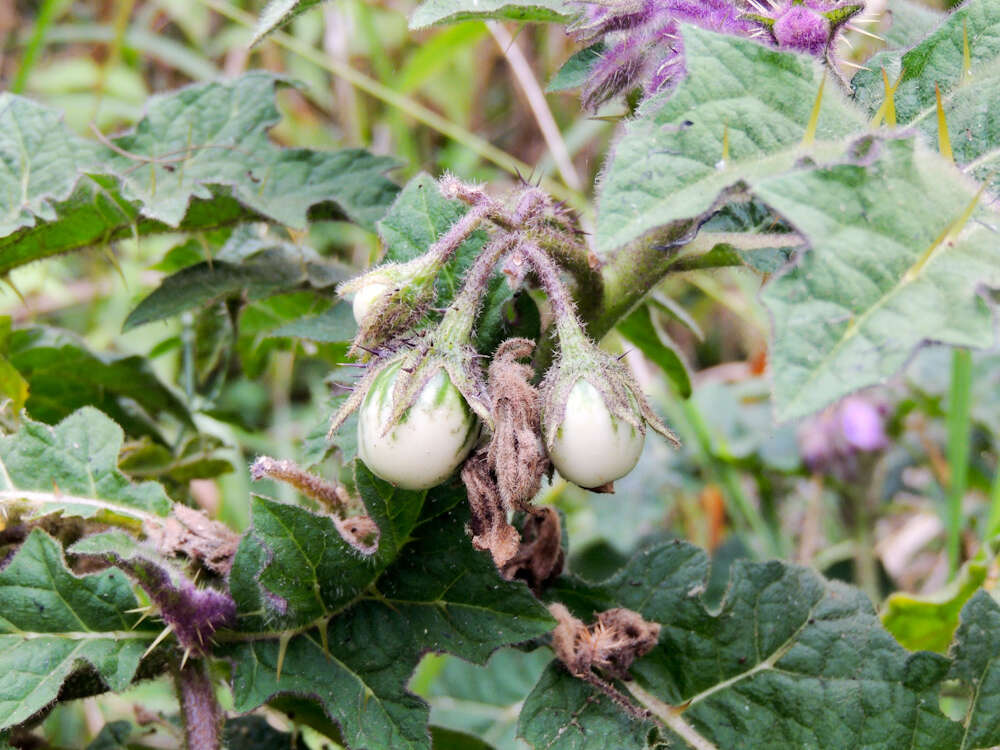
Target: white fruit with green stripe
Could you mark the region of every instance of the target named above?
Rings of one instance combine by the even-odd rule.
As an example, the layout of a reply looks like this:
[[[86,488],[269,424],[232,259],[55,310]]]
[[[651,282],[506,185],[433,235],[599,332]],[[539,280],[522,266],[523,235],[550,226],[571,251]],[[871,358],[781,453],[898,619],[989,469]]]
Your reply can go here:
[[[599,391],[582,377],[573,386],[566,401],[562,421],[556,430],[549,452],[551,461],[562,477],[584,488],[598,487],[626,476],[635,466],[643,449],[644,430],[612,415]]]
[[[465,459],[475,444],[481,424],[443,369],[439,370],[425,385],[413,403],[396,424],[386,431],[394,412],[393,391],[402,364],[398,363],[388,367],[374,379],[359,411],[358,426],[358,456],[374,474],[404,489],[426,489],[441,483],[450,477]]]

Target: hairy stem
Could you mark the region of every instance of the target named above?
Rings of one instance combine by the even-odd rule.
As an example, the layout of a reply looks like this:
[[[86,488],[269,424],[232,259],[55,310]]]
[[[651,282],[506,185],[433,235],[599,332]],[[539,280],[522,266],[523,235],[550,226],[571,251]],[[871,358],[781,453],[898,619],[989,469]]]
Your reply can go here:
[[[736,251],[778,247],[796,247],[802,245],[803,239],[797,234],[757,234],[704,232],[685,242],[691,226],[665,228],[619,250],[606,264],[603,269],[604,283],[602,302],[596,313],[587,317],[587,327],[592,337],[598,340],[611,330],[618,321],[625,316],[669,273],[711,267],[743,264]],[[716,251],[711,260],[707,257],[710,251]]]
[[[646,709],[683,740],[689,746],[695,750],[719,750],[714,744],[705,738],[683,719],[681,710],[665,703],[644,689],[635,680],[625,683],[628,690]]]
[[[206,665],[200,660],[190,662],[182,668],[173,672],[179,700],[184,728],[186,750],[220,750],[222,746],[221,734],[224,718],[223,712],[216,699],[214,689],[206,671]]]

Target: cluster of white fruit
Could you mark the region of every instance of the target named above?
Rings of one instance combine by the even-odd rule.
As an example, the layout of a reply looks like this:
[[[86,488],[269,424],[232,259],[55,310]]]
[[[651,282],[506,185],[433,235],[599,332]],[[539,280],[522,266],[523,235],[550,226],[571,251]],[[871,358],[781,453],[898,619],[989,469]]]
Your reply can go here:
[[[341,425],[349,412],[358,409],[358,456],[375,475],[406,489],[428,489],[452,477],[478,443],[484,424],[490,432],[495,426],[470,336],[487,281],[499,259],[512,253],[534,271],[551,305],[560,352],[541,383],[541,435],[549,460],[562,477],[585,488],[604,488],[632,471],[642,452],[647,425],[672,440],[676,440],[655,415],[625,365],[596,347],[576,318],[575,308],[552,258],[528,232],[517,234],[509,229],[485,247],[465,278],[462,292],[447,309],[439,325],[413,350],[401,351],[390,346],[376,355],[371,369],[334,420],[331,432]],[[448,236],[411,264],[385,264],[342,286],[342,294],[353,294],[353,311],[360,330],[356,347],[366,351],[400,339],[413,317],[405,300],[428,300],[435,273],[453,253],[458,243],[482,219],[510,227],[520,221],[531,227],[532,216],[552,207],[530,192],[513,214],[504,214],[477,191],[467,190],[475,209],[450,230]],[[557,240],[572,233],[549,233]]]

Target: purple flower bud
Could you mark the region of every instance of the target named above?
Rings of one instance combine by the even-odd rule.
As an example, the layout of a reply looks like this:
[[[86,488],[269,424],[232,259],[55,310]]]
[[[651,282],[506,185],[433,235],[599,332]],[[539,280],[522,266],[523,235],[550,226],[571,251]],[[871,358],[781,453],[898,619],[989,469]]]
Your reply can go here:
[[[823,55],[832,38],[831,22],[819,13],[803,5],[792,5],[777,15],[771,30],[779,48],[808,53],[817,56]]]
[[[888,444],[888,439],[884,430],[884,421],[882,412],[877,406],[859,396],[852,396],[840,403],[839,414],[841,431],[848,444],[860,451],[874,451],[884,449]]]
[[[843,480],[852,480],[858,469],[858,456],[886,449],[889,443],[885,430],[883,407],[869,397],[856,395],[848,397],[802,424],[798,433],[800,453],[807,468],[812,472],[831,474]]]

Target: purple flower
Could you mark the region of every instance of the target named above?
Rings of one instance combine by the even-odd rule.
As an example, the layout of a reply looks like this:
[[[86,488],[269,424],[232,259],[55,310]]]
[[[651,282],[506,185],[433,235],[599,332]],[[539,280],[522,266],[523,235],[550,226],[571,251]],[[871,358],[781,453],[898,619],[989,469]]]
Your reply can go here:
[[[885,407],[869,397],[856,395],[846,398],[801,425],[798,434],[800,452],[805,464],[812,472],[833,474],[843,480],[853,479],[857,471],[859,455],[885,450],[889,443],[885,430]]]
[[[749,0],[756,12],[751,12],[736,0],[605,0],[600,3],[587,3],[581,19],[569,30],[583,43],[605,42],[605,51],[584,85],[582,97],[585,107],[593,110],[609,99],[641,87],[647,96],[675,87],[686,73],[683,46],[677,23],[689,23],[712,31],[744,37],[754,37],[771,46],[824,57],[841,27],[864,6],[857,4],[838,4],[823,0],[798,0],[774,6],[767,0]]]

